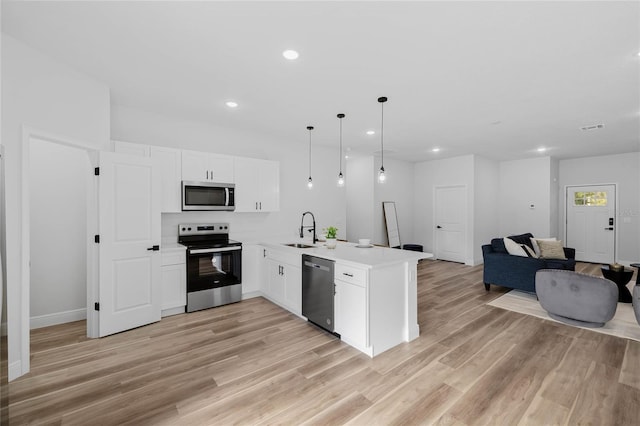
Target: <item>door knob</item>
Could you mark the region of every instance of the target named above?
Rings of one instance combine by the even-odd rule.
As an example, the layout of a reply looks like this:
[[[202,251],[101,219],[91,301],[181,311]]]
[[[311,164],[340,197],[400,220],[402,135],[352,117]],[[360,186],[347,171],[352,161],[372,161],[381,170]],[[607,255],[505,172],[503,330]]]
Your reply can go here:
[[[442,227],[439,225],[436,226],[437,229],[441,229]]]

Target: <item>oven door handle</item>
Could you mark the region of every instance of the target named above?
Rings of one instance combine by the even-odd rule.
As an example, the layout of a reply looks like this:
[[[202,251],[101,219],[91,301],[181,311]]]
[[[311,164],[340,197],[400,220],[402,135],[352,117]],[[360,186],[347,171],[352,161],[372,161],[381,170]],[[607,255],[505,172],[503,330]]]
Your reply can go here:
[[[238,250],[242,250],[242,246],[233,246],[231,247],[216,248],[204,249],[199,249],[189,250],[188,253],[191,254],[215,253],[220,252],[234,251]]]

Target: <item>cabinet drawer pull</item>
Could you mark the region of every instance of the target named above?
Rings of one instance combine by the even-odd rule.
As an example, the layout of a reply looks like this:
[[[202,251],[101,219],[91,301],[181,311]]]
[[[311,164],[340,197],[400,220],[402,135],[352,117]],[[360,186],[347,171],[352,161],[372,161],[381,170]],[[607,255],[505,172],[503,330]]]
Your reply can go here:
[[[353,278],[353,274],[345,273],[343,273],[343,275]]]

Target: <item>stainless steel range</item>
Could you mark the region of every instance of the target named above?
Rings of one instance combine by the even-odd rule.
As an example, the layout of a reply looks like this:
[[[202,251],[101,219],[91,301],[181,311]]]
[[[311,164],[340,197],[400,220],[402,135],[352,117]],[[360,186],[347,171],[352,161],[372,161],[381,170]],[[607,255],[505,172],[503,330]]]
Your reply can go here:
[[[187,276],[187,312],[191,312],[236,302],[240,301],[242,297],[241,274],[242,243],[229,239],[229,223],[215,223],[213,224],[179,224],[179,243],[187,246],[186,256]]]

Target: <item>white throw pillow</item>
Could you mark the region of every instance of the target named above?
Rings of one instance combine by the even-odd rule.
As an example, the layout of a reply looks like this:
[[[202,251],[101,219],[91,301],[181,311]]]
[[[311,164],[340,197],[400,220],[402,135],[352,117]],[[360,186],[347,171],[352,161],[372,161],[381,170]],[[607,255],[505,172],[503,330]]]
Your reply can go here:
[[[554,237],[552,238],[530,238],[534,251],[537,257],[540,257],[541,253],[539,246],[537,242],[538,241],[556,241],[558,240]]]
[[[506,237],[503,239],[505,247],[508,253],[512,255],[524,257],[529,257],[529,256],[521,244],[519,244],[509,238]]]

